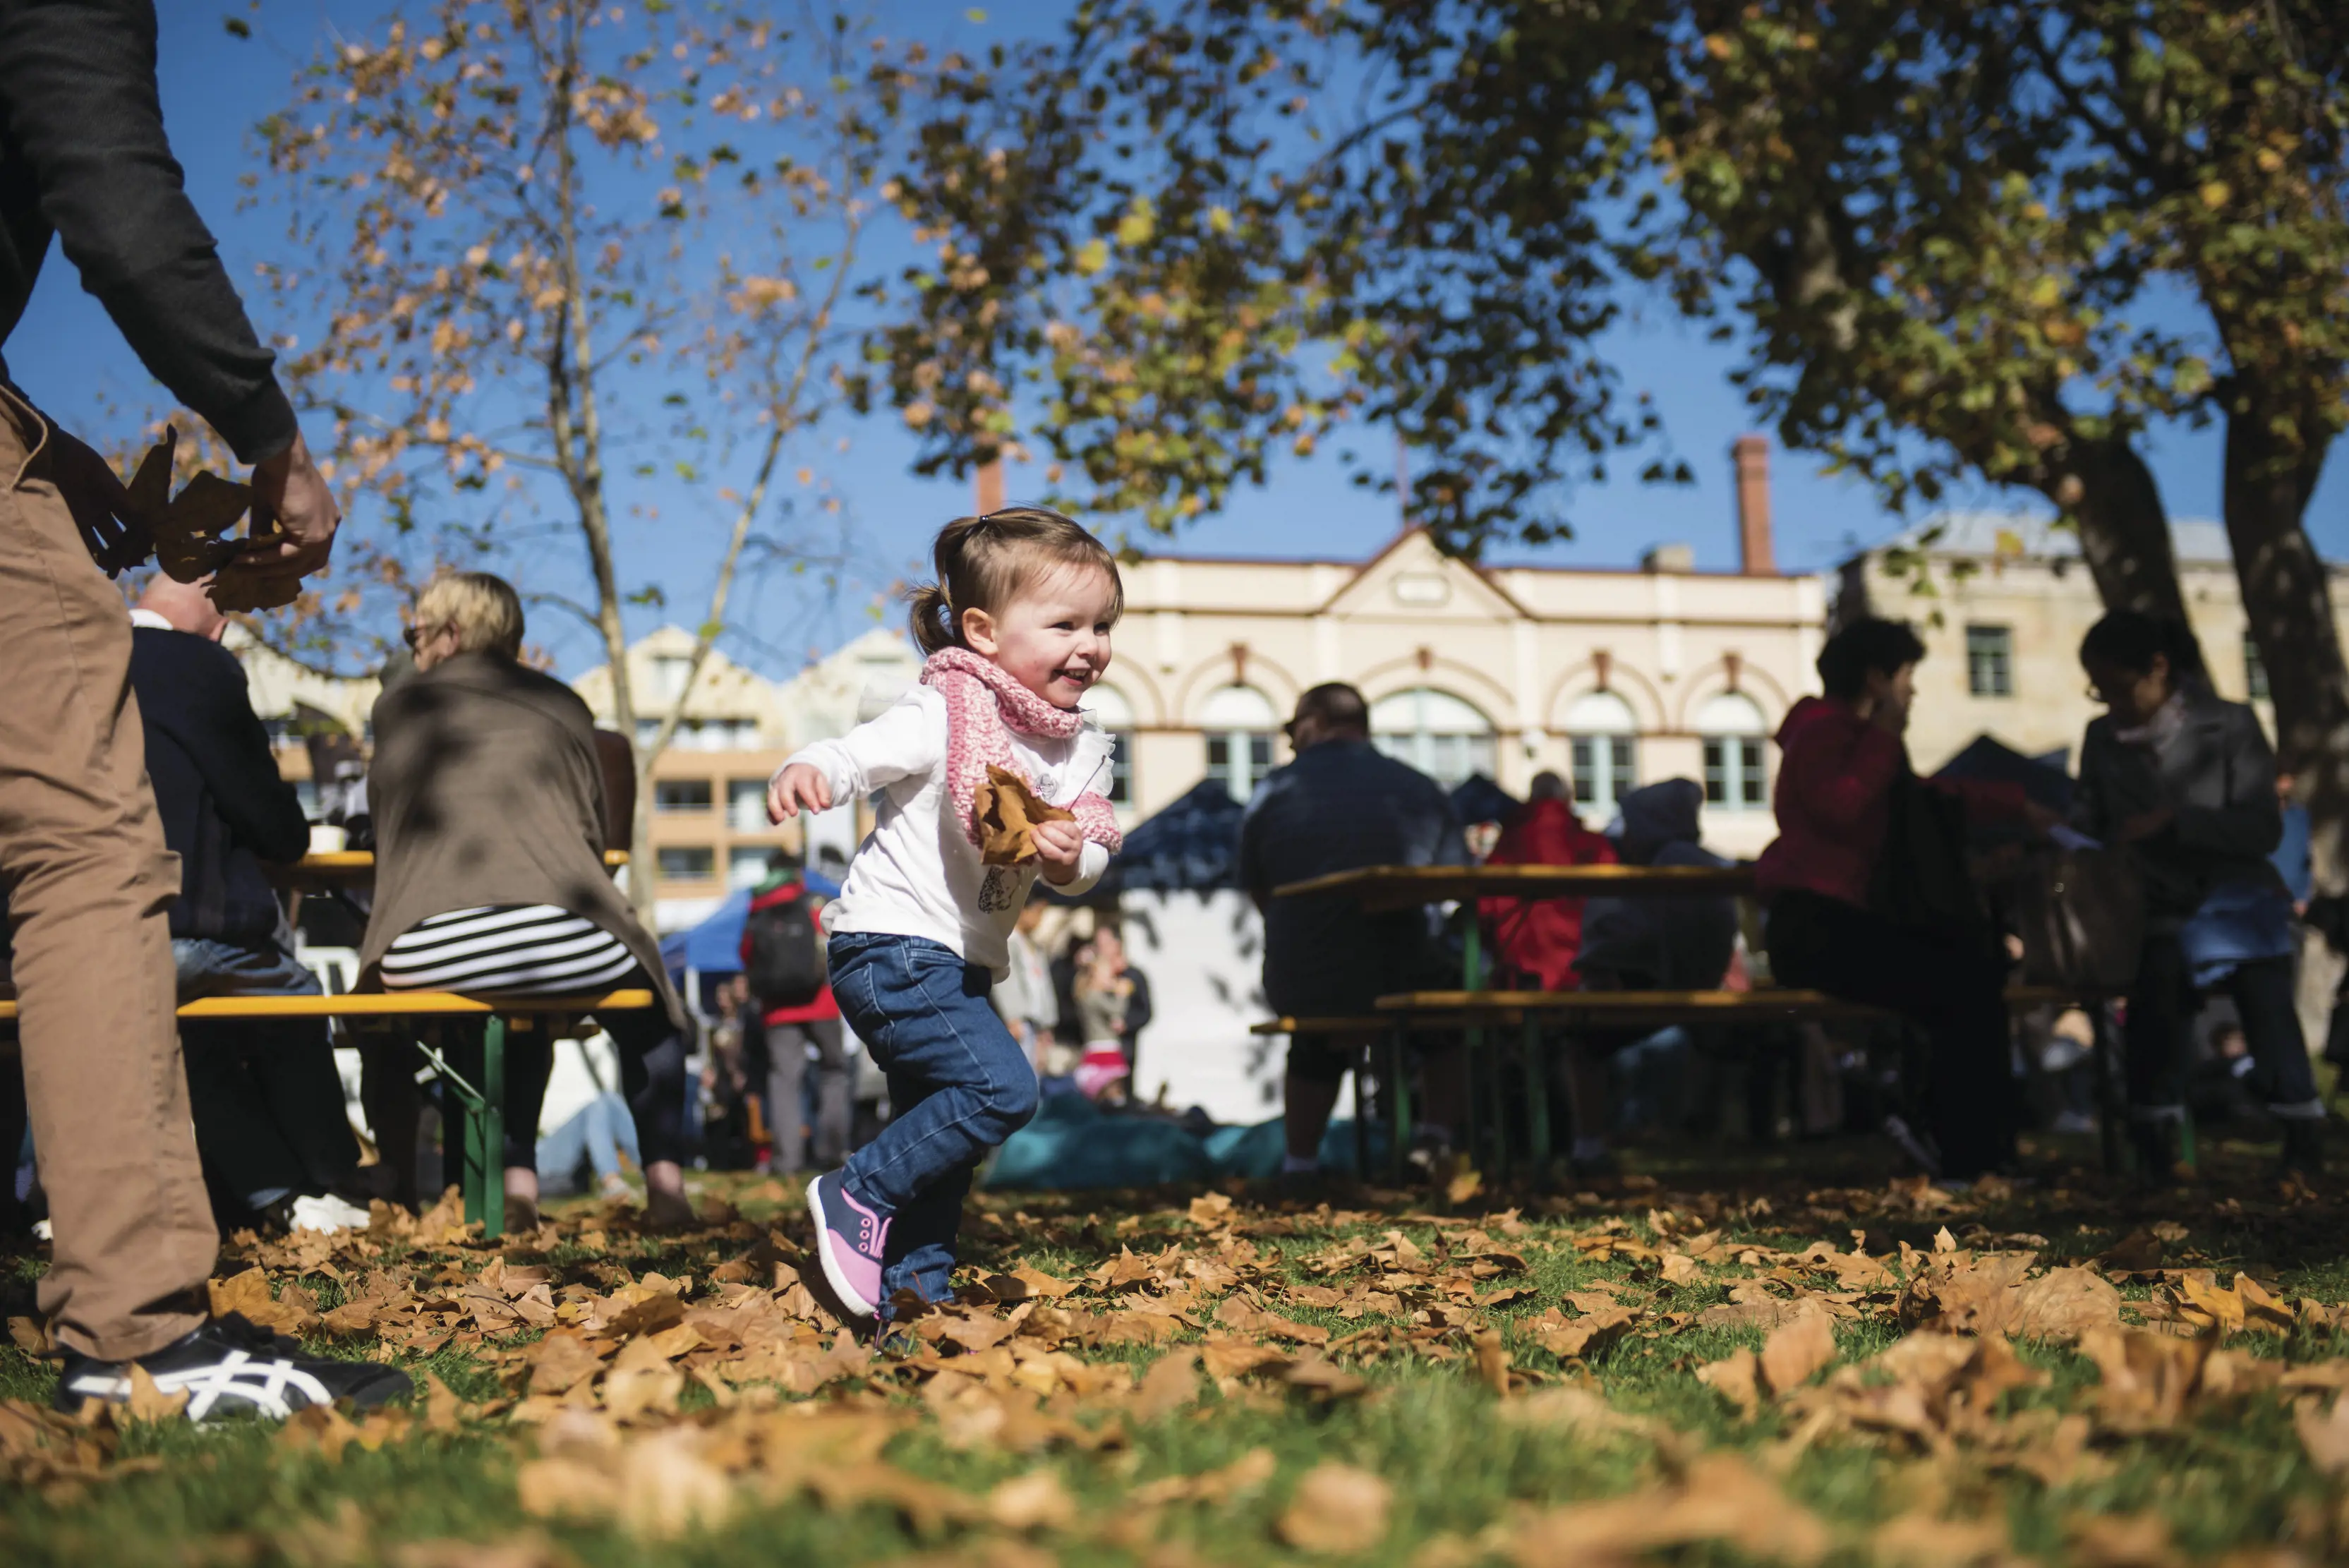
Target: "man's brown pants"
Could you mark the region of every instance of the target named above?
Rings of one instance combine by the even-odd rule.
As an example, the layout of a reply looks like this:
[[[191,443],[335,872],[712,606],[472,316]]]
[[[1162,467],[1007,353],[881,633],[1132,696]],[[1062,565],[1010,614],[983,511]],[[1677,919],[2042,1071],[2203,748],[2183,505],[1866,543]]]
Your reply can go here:
[[[6,895],[29,1116],[54,1229],[54,1256],[38,1297],[60,1341],[83,1353],[115,1361],[152,1352],[197,1326],[218,1243],[197,1157],[174,1014],[175,983],[167,916],[181,882],[177,857],[167,850],[144,766],[142,728],[129,677],[132,637],[122,596],[92,562],[48,471],[47,428],[36,411],[0,389],[0,884]]]

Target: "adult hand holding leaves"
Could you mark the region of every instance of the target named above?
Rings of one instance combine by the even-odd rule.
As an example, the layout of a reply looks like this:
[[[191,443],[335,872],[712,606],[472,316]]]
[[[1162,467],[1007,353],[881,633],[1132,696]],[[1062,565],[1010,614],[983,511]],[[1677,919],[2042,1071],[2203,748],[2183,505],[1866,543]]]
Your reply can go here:
[[[222,608],[265,607],[292,602],[301,578],[326,566],[341,515],[330,488],[314,462],[305,438],[298,431],[291,447],[254,466],[250,492],[254,524],[232,562],[224,566],[212,594]],[[224,595],[258,602],[232,605]]]

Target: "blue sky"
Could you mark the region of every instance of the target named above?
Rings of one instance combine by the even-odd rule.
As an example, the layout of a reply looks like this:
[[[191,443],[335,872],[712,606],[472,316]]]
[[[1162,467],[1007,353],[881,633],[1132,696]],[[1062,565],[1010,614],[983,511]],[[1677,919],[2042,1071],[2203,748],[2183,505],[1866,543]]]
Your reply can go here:
[[[1740,355],[1653,299],[1638,306],[1605,344],[1629,390],[1647,389],[1661,410],[1671,448],[1695,471],[1692,486],[1646,486],[1628,476],[1578,492],[1568,504],[1578,537],[1537,552],[1500,555],[1558,565],[1626,566],[1658,542],[1690,543],[1702,567],[1729,567],[1736,561],[1728,443],[1752,425],[1728,375]],[[167,120],[196,202],[221,238],[233,276],[244,276],[277,234],[274,216],[237,213],[238,175],[252,166],[254,122],[285,99],[293,67],[340,26],[363,29],[388,9],[380,1],[267,0],[255,15],[238,5],[175,0],[163,5],[160,82]],[[799,455],[842,500],[853,551],[838,587],[778,573],[753,584],[737,605],[740,630],[724,644],[733,657],[775,676],[870,626],[877,596],[916,570],[936,524],[968,508],[966,486],[910,473],[911,445],[891,414],[837,423]],[[1397,528],[1395,501],[1351,486],[1333,456],[1282,464],[1264,489],[1238,493],[1224,514],[1201,520],[1163,548],[1180,554],[1364,557]],[[139,411],[165,400],[60,257],[52,254],[28,313],[6,348],[13,375],[37,400],[100,437],[100,407]],[[1779,452],[1773,462],[1777,549],[1782,570],[1819,570],[1900,527],[1862,483],[1826,474],[1818,459]],[[721,545],[714,528],[655,524],[656,534],[623,538],[621,571],[634,582],[658,581],[675,607],[667,618],[646,612],[638,620],[696,619]],[[2220,433],[2178,427],[2155,431],[2147,452],[2175,516],[2217,516],[2220,499]],[[1002,34],[1004,20],[971,21],[964,6],[897,0],[878,9],[890,32],[968,45]],[[2349,485],[2338,453],[2309,514],[2310,529],[2326,556],[2349,556]],[[568,675],[601,659],[595,644],[566,625],[540,623],[532,628]],[[541,573],[549,587],[569,592],[585,576],[562,551],[532,552],[516,574]],[[2033,497],[1983,486],[1955,504],[2001,507],[2028,505]],[[221,26],[229,12],[254,17],[254,39],[239,42]],[[1356,438],[1382,471],[1391,463],[1376,431]],[[1040,474],[1009,472],[1011,497],[1040,488]]]

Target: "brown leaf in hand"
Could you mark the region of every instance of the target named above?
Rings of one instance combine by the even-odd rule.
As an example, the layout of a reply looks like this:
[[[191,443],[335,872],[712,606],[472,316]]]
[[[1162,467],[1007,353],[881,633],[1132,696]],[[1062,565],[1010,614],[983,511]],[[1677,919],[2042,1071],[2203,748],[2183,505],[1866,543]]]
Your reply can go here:
[[[248,613],[282,607],[295,602],[302,590],[300,579],[286,576],[265,576],[253,571],[230,569],[220,572],[206,592],[223,614]]]
[[[1290,1547],[1319,1553],[1359,1553],[1376,1546],[1386,1536],[1392,1490],[1381,1477],[1356,1467],[1325,1461],[1302,1477],[1289,1504],[1276,1522],[1278,1534]]]
[[[1045,803],[1019,774],[995,764],[988,764],[987,779],[974,792],[974,810],[979,829],[982,864],[1013,866],[1036,855],[1032,826],[1046,821],[1074,821],[1074,813]]]
[[[243,546],[225,536],[251,506],[251,487],[200,471],[158,514],[150,514],[158,564],[172,579],[190,584],[222,569],[236,557]]]

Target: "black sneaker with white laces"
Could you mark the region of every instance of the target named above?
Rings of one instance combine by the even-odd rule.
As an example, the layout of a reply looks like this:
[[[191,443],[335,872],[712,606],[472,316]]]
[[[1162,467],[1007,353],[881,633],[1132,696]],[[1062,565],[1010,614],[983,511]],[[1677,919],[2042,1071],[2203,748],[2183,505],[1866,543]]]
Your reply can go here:
[[[187,1418],[197,1423],[222,1415],[245,1414],[282,1420],[303,1407],[348,1400],[355,1408],[369,1408],[412,1393],[413,1386],[406,1373],[374,1364],[319,1358],[305,1355],[296,1341],[255,1325],[240,1314],[231,1314],[211,1321],[160,1349],[137,1360],[163,1395],[188,1394]],[[104,1361],[67,1351],[54,1402],[57,1408],[72,1414],[88,1398],[120,1404],[130,1397],[130,1363]]]

